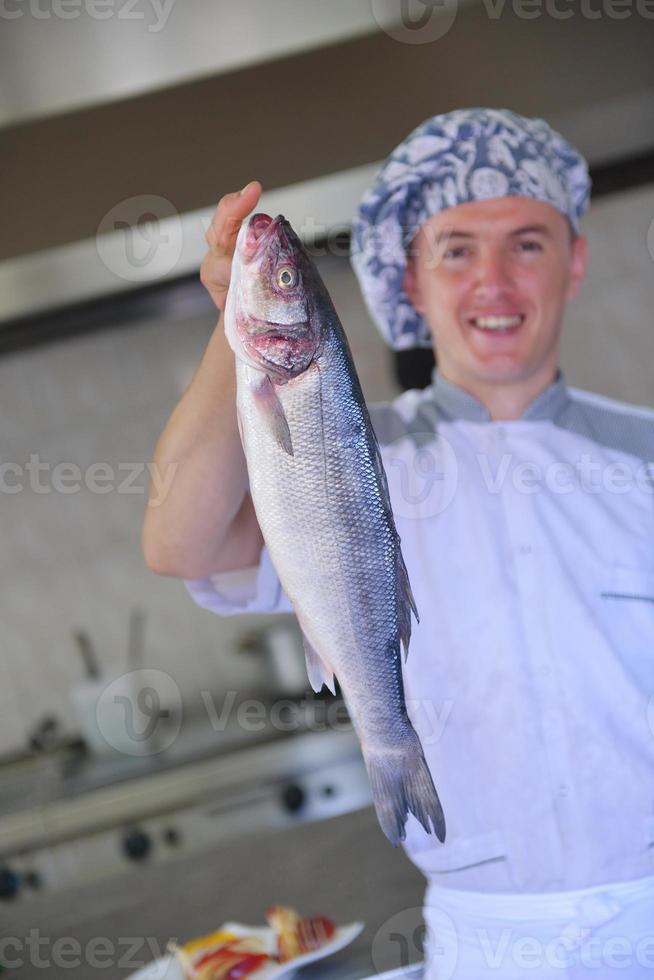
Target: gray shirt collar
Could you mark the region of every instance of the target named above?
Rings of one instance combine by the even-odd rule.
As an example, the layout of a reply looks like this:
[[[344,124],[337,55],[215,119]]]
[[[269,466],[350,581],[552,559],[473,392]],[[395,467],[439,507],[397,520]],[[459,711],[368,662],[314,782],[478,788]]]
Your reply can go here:
[[[491,422],[490,415],[486,407],[473,395],[442,377],[435,368],[432,375],[432,392],[439,414],[452,419],[459,419],[478,422]],[[571,399],[563,373],[559,368],[555,380],[529,405],[521,416],[521,420],[553,420]]]

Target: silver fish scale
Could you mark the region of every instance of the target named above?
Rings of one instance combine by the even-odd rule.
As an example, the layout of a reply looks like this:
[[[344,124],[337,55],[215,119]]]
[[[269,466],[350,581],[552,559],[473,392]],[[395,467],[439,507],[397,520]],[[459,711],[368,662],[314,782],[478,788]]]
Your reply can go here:
[[[399,646],[398,537],[388,510],[374,455],[376,444],[348,358],[337,335],[330,330],[318,361],[297,378],[275,388],[290,428],[294,456],[286,455],[265,423],[239,364],[238,402],[253,501],[267,546],[285,591],[293,603],[303,632],[323,661],[336,673],[363,744],[383,744],[387,749],[407,736],[408,721],[404,706]]]

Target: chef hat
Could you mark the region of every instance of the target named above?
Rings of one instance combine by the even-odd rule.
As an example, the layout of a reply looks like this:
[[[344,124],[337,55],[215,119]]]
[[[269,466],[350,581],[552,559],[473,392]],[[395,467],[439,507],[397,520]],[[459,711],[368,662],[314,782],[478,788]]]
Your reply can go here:
[[[387,158],[361,202],[352,227],[352,263],[370,313],[387,342],[398,350],[419,346],[431,346],[430,328],[415,309],[403,288],[407,249],[422,224],[433,214],[462,203],[509,196],[526,196],[551,204],[566,216],[575,232],[589,203],[590,181],[586,160],[541,118],[528,119],[508,110],[476,108],[455,111],[428,119],[415,129]]]

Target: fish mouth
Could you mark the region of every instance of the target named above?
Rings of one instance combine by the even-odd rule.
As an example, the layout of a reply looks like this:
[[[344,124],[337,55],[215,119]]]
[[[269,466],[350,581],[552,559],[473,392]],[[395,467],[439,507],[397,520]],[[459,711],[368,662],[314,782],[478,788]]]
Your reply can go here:
[[[244,257],[247,261],[251,261],[254,257],[285,223],[285,219],[281,214],[274,218],[262,212],[258,212],[251,216],[248,223],[244,243]]]

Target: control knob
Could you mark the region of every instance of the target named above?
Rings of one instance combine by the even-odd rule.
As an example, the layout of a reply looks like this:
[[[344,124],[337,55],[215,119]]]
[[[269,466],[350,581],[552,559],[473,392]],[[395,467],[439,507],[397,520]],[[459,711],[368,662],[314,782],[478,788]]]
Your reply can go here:
[[[0,865],[0,900],[9,901],[13,900],[18,896],[20,889],[20,879],[16,873],[11,870],[9,866],[4,865]]]
[[[284,788],[282,792],[282,803],[286,810],[291,813],[297,813],[304,805],[306,801],[306,794],[302,786],[296,783],[289,783]]]
[[[151,837],[139,828],[133,828],[126,833],[123,839],[123,849],[125,854],[130,860],[137,861],[144,860],[148,855],[152,846]]]

